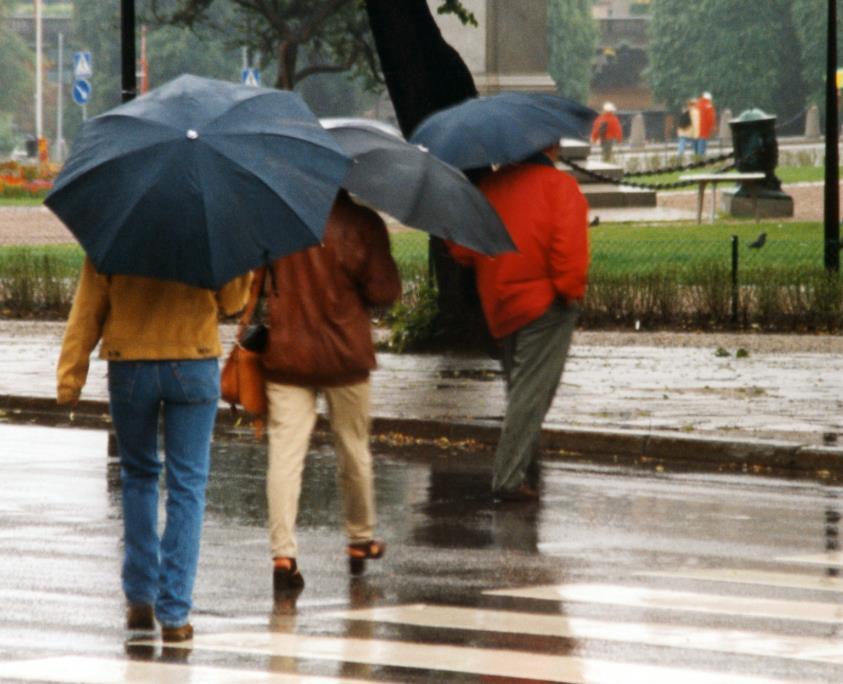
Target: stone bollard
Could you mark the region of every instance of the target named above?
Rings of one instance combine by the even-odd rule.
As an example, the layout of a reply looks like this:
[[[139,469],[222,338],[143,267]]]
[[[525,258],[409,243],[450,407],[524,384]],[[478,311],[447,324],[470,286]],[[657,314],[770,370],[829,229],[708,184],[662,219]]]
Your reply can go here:
[[[732,131],[729,122],[733,119],[733,115],[730,109],[726,108],[722,112],[720,119],[718,131],[718,138],[721,145],[731,146],[732,142]]]
[[[819,111],[816,105],[812,105],[808,110],[806,114],[805,127],[804,135],[806,139],[813,140],[819,139],[821,137],[819,119]]]
[[[643,114],[639,112],[632,117],[630,130],[629,143],[630,147],[634,149],[639,149],[644,147],[646,138],[645,125]]]

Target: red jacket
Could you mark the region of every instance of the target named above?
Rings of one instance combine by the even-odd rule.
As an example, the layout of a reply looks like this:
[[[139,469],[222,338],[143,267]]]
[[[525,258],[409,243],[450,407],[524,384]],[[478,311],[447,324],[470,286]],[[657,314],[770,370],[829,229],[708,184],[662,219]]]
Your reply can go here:
[[[706,139],[710,138],[716,126],[716,111],[712,101],[706,98],[700,97],[697,101],[697,106],[699,113],[699,138]]]
[[[268,348],[261,359],[269,381],[302,386],[341,386],[365,381],[376,364],[372,338],[369,305],[390,305],[400,296],[401,285],[397,267],[391,255],[388,235],[384,223],[376,213],[340,196],[333,207],[321,245],[273,261],[274,290],[267,293],[267,316],[270,328]]]
[[[602,112],[595,120],[593,124],[591,136],[592,142],[602,141],[603,139],[621,142],[623,137],[621,123],[617,116],[611,112]],[[606,129],[603,132],[603,137],[601,137],[601,125]]]
[[[519,251],[487,257],[461,246],[449,244],[450,253],[459,263],[475,268],[480,301],[491,333],[496,339],[507,336],[543,315],[555,299],[577,300],[583,297],[586,287],[589,258],[587,227],[587,202],[574,178],[547,165],[531,163],[524,163],[504,168],[483,178],[478,185],[502,219]]]

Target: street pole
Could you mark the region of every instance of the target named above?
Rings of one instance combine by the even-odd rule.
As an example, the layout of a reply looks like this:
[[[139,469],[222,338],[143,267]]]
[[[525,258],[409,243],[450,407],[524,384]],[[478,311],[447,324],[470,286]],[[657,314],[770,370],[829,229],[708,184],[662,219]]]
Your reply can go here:
[[[63,105],[64,83],[63,58],[63,34],[59,32],[58,39],[58,58],[57,81],[57,114],[56,137],[56,143],[54,157],[59,162],[63,162],[65,158],[65,141],[63,135]]]
[[[840,262],[839,188],[839,163],[838,140],[839,133],[838,98],[836,79],[837,65],[837,21],[836,0],[828,0],[827,53],[826,98],[825,165],[824,220],[824,264],[827,271],[839,272]]]
[[[36,62],[35,66],[36,74],[35,84],[36,88],[35,93],[35,133],[39,146],[43,135],[43,84],[42,41],[42,0],[35,0],[34,8],[35,14]]]
[[[121,54],[122,76],[122,101],[126,102],[135,98],[137,94],[136,59],[135,32],[135,0],[121,0]]]

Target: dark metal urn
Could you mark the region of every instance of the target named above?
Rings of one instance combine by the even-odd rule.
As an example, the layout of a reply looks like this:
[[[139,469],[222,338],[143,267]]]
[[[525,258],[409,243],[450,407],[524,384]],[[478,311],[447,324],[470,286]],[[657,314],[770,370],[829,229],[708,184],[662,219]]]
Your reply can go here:
[[[751,109],[744,112],[737,118],[729,122],[732,133],[736,169],[741,172],[764,172],[766,177],[761,185],[759,196],[774,196],[781,192],[781,182],[775,174],[778,158],[778,148],[775,128],[776,116],[770,115],[759,109]],[[737,195],[748,195],[746,189],[742,187]]]

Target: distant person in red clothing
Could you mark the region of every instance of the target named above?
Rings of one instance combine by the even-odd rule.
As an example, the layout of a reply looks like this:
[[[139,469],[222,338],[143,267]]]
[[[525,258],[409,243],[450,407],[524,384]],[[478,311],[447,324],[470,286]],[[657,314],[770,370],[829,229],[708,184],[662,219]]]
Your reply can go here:
[[[501,217],[518,251],[487,257],[455,244],[449,244],[450,253],[459,263],[475,269],[480,300],[490,332],[502,344],[502,362],[507,392],[507,407],[501,434],[494,458],[492,489],[496,501],[529,501],[539,499],[538,447],[542,424],[560,383],[578,313],[578,303],[585,293],[589,256],[587,228],[588,204],[575,179],[554,167],[560,150],[554,146],[520,163],[504,167],[480,179],[478,186]]]
[[[699,114],[699,132],[696,143],[696,154],[703,157],[706,153],[708,140],[714,131],[716,126],[716,111],[712,101],[712,95],[708,92],[703,92],[696,104]]]
[[[604,162],[610,162],[612,159],[612,150],[615,142],[621,143],[623,137],[621,124],[616,114],[616,108],[614,104],[610,102],[606,102],[603,106],[603,111],[595,120],[592,128],[591,139],[592,143],[601,142],[602,158]]]

